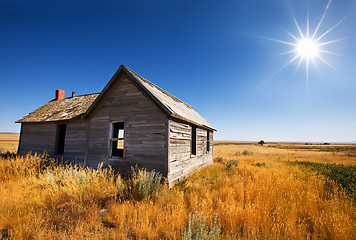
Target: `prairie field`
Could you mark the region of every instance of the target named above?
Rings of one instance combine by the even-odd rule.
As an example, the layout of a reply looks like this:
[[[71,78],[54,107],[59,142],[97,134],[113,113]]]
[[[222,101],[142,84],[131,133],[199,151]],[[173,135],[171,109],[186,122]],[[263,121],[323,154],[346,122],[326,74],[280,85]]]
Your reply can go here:
[[[17,150],[19,139],[19,134],[15,133],[0,133],[0,153],[5,151],[16,152]]]
[[[91,169],[58,164],[42,155],[19,157],[10,153],[3,153],[0,158],[0,238],[23,239],[356,239],[356,145],[309,145],[285,143],[273,143],[262,146],[254,143],[215,142],[214,147],[214,163],[196,173],[169,189],[165,184],[160,182],[160,174],[136,169],[134,175],[128,179],[123,179],[111,169]]]

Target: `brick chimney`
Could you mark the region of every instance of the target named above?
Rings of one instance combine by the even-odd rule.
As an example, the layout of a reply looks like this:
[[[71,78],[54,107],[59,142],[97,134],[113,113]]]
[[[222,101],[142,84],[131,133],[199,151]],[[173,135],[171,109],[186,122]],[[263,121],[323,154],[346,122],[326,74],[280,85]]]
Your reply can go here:
[[[57,100],[61,99],[65,97],[65,91],[63,90],[58,89],[57,91],[56,89],[55,96],[55,100]]]
[[[73,90],[72,92],[72,97],[75,97],[76,95],[76,94]]]

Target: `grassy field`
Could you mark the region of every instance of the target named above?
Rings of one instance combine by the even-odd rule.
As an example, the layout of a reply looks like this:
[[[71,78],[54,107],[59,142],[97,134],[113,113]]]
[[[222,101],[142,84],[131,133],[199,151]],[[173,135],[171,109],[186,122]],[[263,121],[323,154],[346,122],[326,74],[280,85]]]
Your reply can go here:
[[[19,134],[15,133],[0,133],[0,153],[7,151],[9,151],[13,152],[17,151],[18,144],[19,140]]]
[[[117,176],[109,169],[93,170],[67,166],[59,166],[45,160],[41,155],[21,158],[4,156],[0,160],[0,230],[0,234],[6,234],[15,239],[180,239],[356,239],[355,185],[356,179],[355,173],[356,159],[353,145],[323,145],[321,150],[312,145],[275,143],[265,146],[249,143],[215,143],[214,148],[214,164],[203,169],[170,189],[159,183],[159,174],[140,171],[130,179],[124,180]]]

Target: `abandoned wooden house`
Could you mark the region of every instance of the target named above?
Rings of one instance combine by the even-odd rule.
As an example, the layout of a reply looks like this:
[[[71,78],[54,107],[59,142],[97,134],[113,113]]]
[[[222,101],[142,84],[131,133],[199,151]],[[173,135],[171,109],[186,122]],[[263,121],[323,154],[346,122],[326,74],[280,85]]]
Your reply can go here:
[[[106,165],[110,164],[113,168],[123,171],[128,170],[133,166],[150,170],[154,169],[167,178],[170,185],[179,180],[186,177],[196,169],[211,164],[213,160],[213,134],[214,128],[190,106],[122,65],[100,93],[77,96],[73,92],[71,97],[65,97],[64,91],[56,90],[55,99],[47,103],[15,122],[22,123],[18,153],[23,155],[29,152],[46,153],[51,157],[69,160],[74,160],[87,166],[95,168],[100,163]]]

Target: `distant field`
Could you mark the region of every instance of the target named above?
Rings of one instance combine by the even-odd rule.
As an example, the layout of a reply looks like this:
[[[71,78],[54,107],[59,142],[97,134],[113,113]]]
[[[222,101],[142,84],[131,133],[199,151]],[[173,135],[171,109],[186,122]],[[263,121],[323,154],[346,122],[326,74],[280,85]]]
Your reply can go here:
[[[284,143],[280,142],[274,143],[267,143],[262,146],[259,145],[255,142],[214,142],[215,149],[214,150],[214,156],[218,156],[232,158],[242,155],[241,149],[243,148],[252,152],[258,149],[258,153],[255,152],[253,159],[257,159],[261,160],[261,157],[266,158],[266,161],[274,160],[278,161],[282,160],[287,161],[310,161],[324,163],[331,163],[351,165],[356,165],[356,144],[328,144],[328,145],[312,143],[307,145],[300,143]]]
[[[268,146],[277,148],[286,149],[300,149],[309,150],[322,151],[335,152],[356,151],[356,144],[339,144],[319,143],[321,144],[315,143],[303,143],[305,144],[299,143],[273,143],[269,144],[267,143]]]
[[[351,156],[356,156],[356,144],[347,144],[313,143],[301,143],[279,142],[269,142],[262,145],[265,147],[270,148],[283,149],[287,149],[295,151],[303,150],[307,151],[322,152],[331,152],[334,154],[338,153],[343,154],[345,154]],[[258,145],[257,142],[238,142],[230,141],[232,142],[224,141],[217,141],[213,144],[217,146],[228,145],[249,145],[253,146],[254,145]]]
[[[19,139],[19,134],[15,133],[0,133],[0,152],[9,151],[13,152],[17,150]]]

